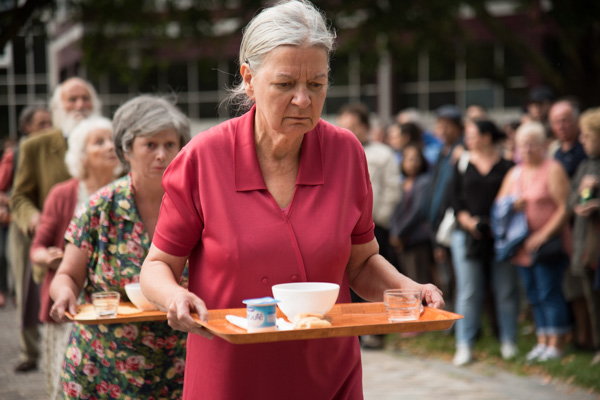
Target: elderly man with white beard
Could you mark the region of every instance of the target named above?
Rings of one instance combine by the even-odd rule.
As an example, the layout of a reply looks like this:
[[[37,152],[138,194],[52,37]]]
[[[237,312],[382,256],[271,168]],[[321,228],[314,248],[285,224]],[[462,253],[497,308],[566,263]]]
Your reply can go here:
[[[92,85],[80,78],[74,77],[66,80],[55,89],[50,104],[52,114],[53,128],[27,140],[20,146],[20,155],[16,169],[10,205],[13,219],[9,233],[9,247],[13,250],[12,244],[19,240],[19,236],[33,237],[39,222],[45,199],[53,186],[70,178],[64,159],[67,148],[67,138],[70,131],[83,119],[100,113],[100,102]],[[15,274],[15,286],[17,297],[17,308],[20,325],[20,363],[15,367],[15,372],[26,372],[37,368],[37,362],[39,355],[39,333],[38,329],[39,297],[39,289],[38,284],[42,281],[45,270],[33,267],[26,255],[21,262],[13,263],[13,270]],[[29,255],[29,247],[25,254]]]

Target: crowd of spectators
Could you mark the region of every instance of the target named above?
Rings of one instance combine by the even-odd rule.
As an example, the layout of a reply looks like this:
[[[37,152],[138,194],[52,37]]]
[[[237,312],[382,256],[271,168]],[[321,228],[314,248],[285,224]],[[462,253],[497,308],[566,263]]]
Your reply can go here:
[[[447,307],[466,317],[455,324],[456,344],[455,365],[463,365],[472,361],[472,349],[481,329],[481,314],[485,315],[501,345],[501,355],[507,359],[517,356],[518,319],[529,318],[534,325],[538,344],[525,355],[528,362],[541,362],[562,357],[569,346],[576,349],[597,352],[592,363],[600,363],[600,274],[598,267],[600,245],[599,178],[600,108],[591,108],[581,115],[577,100],[571,97],[555,98],[552,91],[543,85],[532,89],[521,116],[512,120],[494,119],[481,105],[471,105],[463,112],[451,104],[436,109],[432,133],[423,122],[417,109],[402,110],[388,127],[382,141],[394,151],[401,174],[399,190],[401,195],[389,222],[389,243],[394,251],[391,260],[399,270],[417,281],[432,281],[445,291]],[[515,197],[514,210],[525,213],[529,230],[527,237],[509,258],[497,260],[494,252],[495,239],[490,228],[490,212],[495,201],[509,195]],[[451,239],[443,240],[440,231],[449,213],[453,219]],[[534,256],[540,248],[553,247],[559,256],[543,260]],[[383,341],[362,343],[364,347],[383,347]]]

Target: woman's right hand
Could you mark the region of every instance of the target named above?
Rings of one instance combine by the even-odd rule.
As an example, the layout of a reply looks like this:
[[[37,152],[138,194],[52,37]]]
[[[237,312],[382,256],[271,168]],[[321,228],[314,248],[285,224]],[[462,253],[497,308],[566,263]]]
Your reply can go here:
[[[64,290],[61,294],[59,298],[55,300],[50,312],[50,316],[57,322],[69,322],[70,320],[66,315],[67,310],[71,315],[77,314],[77,304],[75,295],[69,290]]]
[[[480,217],[470,215],[467,211],[460,211],[457,216],[457,219],[461,226],[473,236],[477,240],[481,239],[481,232],[477,228],[478,224],[480,221]]]
[[[57,247],[51,247],[47,248],[45,260],[46,267],[50,269],[55,270],[59,267],[63,257],[63,250]]]
[[[521,198],[518,198],[513,204],[513,209],[518,212],[523,211],[525,207],[525,199]]]
[[[191,314],[196,313],[202,321],[208,321],[208,311],[203,301],[193,293],[184,289],[179,291],[169,300],[166,311],[169,325],[174,329],[182,331],[201,335],[208,338],[212,338],[213,334],[195,321]]]

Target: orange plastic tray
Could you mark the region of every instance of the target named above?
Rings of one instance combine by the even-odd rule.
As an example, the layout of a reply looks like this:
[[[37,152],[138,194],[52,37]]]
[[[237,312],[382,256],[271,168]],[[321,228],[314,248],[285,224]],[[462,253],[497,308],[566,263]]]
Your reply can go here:
[[[383,302],[378,303],[358,303],[336,304],[326,316],[331,320],[332,326],[325,328],[304,329],[283,331],[251,333],[230,323],[225,319],[226,315],[246,316],[246,308],[214,310],[209,310],[209,319],[206,323],[196,318],[197,322],[215,335],[231,343],[238,344],[258,343],[297,340],[350,336],[410,332],[419,332],[443,330],[451,328],[456,320],[464,318],[460,315],[442,310],[425,307],[418,321],[389,323]],[[284,317],[278,308],[277,313],[279,318]]]

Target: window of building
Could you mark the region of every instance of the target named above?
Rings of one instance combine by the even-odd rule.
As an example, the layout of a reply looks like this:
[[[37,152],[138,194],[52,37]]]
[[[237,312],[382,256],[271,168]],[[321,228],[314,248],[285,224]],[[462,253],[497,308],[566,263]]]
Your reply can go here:
[[[13,39],[12,44],[13,53],[12,56],[13,63],[14,73],[18,75],[24,75],[27,73],[26,62],[26,58],[27,52],[25,44],[25,37],[17,37]]]
[[[186,62],[179,62],[177,63],[173,63],[169,65],[166,71],[166,76],[167,80],[166,83],[169,91],[172,91],[176,93],[182,92],[186,92],[188,89],[188,68]]]
[[[479,43],[477,44],[470,44],[466,46],[465,62],[466,72],[466,79],[473,79],[490,78],[495,68],[494,45],[490,43]]]
[[[116,73],[111,73],[107,74],[108,76],[109,89],[109,93],[114,94],[128,94],[130,91],[129,85],[123,82],[119,74],[115,72]]]
[[[504,91],[504,102],[503,106],[507,108],[521,108],[524,106],[528,91],[526,87],[517,87],[519,88],[514,88]]]
[[[494,107],[494,90],[491,84],[488,88],[476,89],[467,89],[465,93],[465,105],[468,106],[475,104],[483,106],[489,109]]]
[[[444,49],[431,52],[429,55],[429,81],[445,81],[454,80],[456,76],[456,58],[453,53],[454,49]]]
[[[349,66],[350,68],[350,63],[348,55],[340,54],[334,54],[330,62],[330,82],[332,86],[341,86],[349,84],[350,77],[350,73]]]
[[[200,104],[199,109],[199,118],[204,118],[213,119],[218,118],[219,106],[219,102],[204,102]]]
[[[197,62],[198,80],[198,90],[203,91],[215,91],[219,89],[219,74],[223,74],[228,85],[231,80],[228,76],[229,71],[219,71],[219,65],[216,60],[206,59],[202,59]]]
[[[1,138],[5,138],[10,135],[9,117],[10,107],[7,105],[0,105],[0,136]]]
[[[526,81],[523,75],[522,63],[514,58],[502,45],[486,43],[466,44],[458,54],[463,53],[462,57],[451,58],[448,51],[444,52],[437,51],[429,53],[424,51],[417,57],[411,57],[415,64],[411,64],[404,59],[395,60],[395,64],[401,64],[393,69],[399,72],[401,78],[397,80],[398,89],[397,100],[398,109],[413,107],[423,110],[434,110],[443,104],[454,104],[463,109],[472,104],[480,104],[489,109],[501,110],[508,108],[521,107],[523,99],[522,94],[526,87]],[[505,88],[495,82],[492,75],[496,70],[508,73],[510,77]],[[407,77],[415,78],[415,67],[411,65],[416,65],[417,74],[415,79],[408,81]]]
[[[47,71],[46,43],[46,36],[34,36],[33,39],[34,66],[35,74],[45,74]]]
[[[449,104],[457,104],[456,92],[449,91],[447,92],[433,92],[429,93],[429,109],[434,110],[444,105]]]

